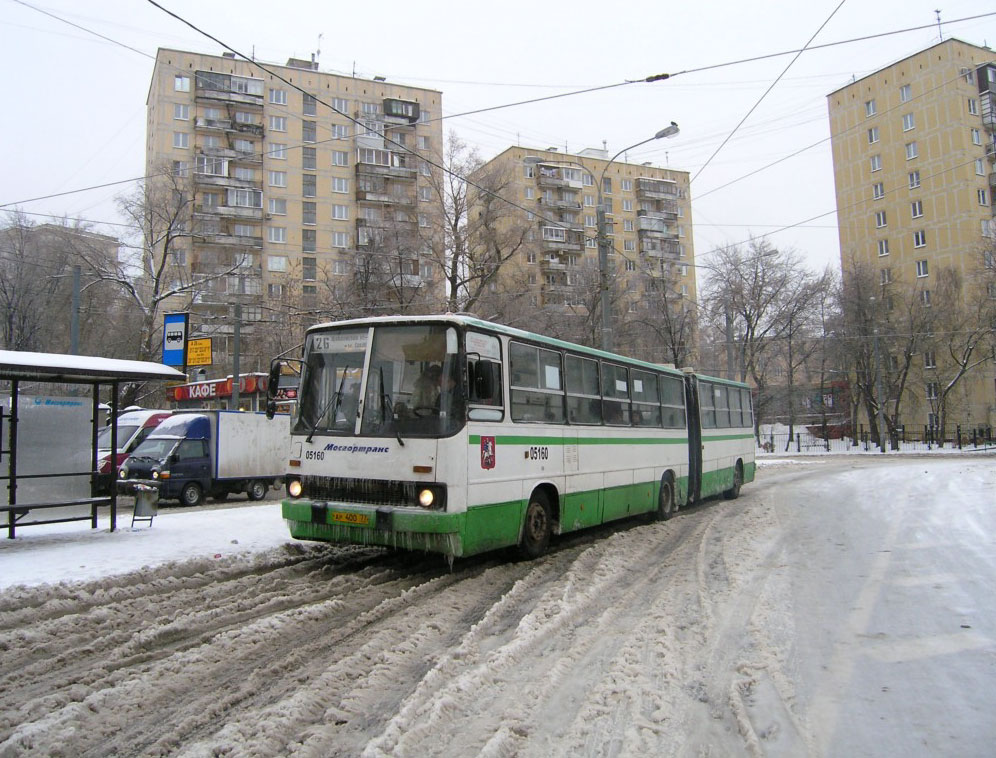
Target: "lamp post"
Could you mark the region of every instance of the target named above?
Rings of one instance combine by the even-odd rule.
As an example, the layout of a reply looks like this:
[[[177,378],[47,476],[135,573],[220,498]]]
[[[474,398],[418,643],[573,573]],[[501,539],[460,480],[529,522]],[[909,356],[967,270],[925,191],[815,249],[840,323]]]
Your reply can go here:
[[[578,165],[591,179],[596,186],[597,196],[597,237],[600,283],[600,305],[602,313],[601,348],[611,352],[613,344],[612,334],[613,332],[608,268],[609,241],[606,229],[606,214],[603,198],[603,183],[606,172],[611,165],[619,156],[628,151],[652,141],[677,135],[680,130],[674,121],[670,125],[660,130],[653,136],[620,150],[604,166],[597,180],[592,172],[579,161],[546,161],[536,156],[528,156],[523,161],[528,164],[547,163]]]

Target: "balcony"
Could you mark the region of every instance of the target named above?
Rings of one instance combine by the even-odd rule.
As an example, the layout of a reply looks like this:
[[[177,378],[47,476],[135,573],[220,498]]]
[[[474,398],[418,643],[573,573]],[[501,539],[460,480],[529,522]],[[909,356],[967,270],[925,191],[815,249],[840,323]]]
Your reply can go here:
[[[264,137],[264,128],[262,124],[250,123],[235,121],[232,126],[237,133],[249,134],[260,137]]]
[[[213,131],[234,131],[231,119],[213,119],[197,117],[195,121],[195,128],[200,130]]]
[[[258,179],[250,180],[218,175],[199,173],[195,172],[194,175],[195,184],[207,186],[258,189],[262,189],[262,182]]]
[[[414,197],[399,194],[382,190],[357,190],[356,195],[357,201],[392,205],[415,206],[415,201]]]
[[[217,233],[213,234],[199,234],[201,243],[205,244],[240,247],[241,248],[262,248],[263,244],[263,237],[241,236]]]
[[[671,180],[664,180],[644,178],[637,178],[636,193],[638,198],[645,199],[656,199],[673,200],[681,197],[681,192],[677,185],[677,183]]]
[[[549,208],[565,210],[580,211],[582,207],[580,202],[568,200],[547,200],[541,197],[538,200],[539,205]]]
[[[261,207],[232,206],[222,205],[209,206],[197,204],[194,209],[195,214],[203,215],[211,217],[218,217],[238,219],[242,219],[263,220],[264,213]]]
[[[418,172],[413,168],[390,166],[377,164],[358,162],[356,165],[356,172],[357,176],[380,176],[409,181],[415,181]]]
[[[647,257],[657,259],[678,259],[680,254],[680,243],[675,239],[640,238],[640,249]]]

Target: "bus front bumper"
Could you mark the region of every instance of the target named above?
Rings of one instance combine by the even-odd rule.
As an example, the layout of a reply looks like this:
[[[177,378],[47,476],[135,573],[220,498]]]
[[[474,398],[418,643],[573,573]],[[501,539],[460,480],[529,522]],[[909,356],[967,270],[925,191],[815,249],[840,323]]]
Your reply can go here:
[[[292,538],[349,544],[376,545],[411,550],[421,550],[459,557],[464,555],[463,532],[466,514],[424,510],[411,508],[351,504],[288,499],[282,501],[282,515],[288,524]]]

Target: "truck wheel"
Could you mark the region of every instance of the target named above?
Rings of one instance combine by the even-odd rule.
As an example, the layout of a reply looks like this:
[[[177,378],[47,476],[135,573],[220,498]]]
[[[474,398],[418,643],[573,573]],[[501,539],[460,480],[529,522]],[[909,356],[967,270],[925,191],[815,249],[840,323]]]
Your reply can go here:
[[[181,491],[180,496],[180,504],[191,507],[200,505],[203,501],[203,492],[199,484],[192,482],[185,485]]]
[[[259,480],[253,480],[249,485],[247,489],[247,493],[249,501],[257,501],[263,499],[267,492],[268,486],[266,482]]]

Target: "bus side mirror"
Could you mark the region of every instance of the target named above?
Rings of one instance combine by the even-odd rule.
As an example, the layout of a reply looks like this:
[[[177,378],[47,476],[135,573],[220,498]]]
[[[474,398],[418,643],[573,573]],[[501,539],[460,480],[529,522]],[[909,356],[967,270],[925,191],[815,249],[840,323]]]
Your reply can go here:
[[[267,399],[265,409],[265,414],[267,419],[271,420],[275,417],[277,408],[275,400]]]
[[[486,404],[499,404],[497,395],[501,392],[500,373],[500,364],[490,361],[482,360],[468,364],[468,375],[471,387],[471,402]]]

